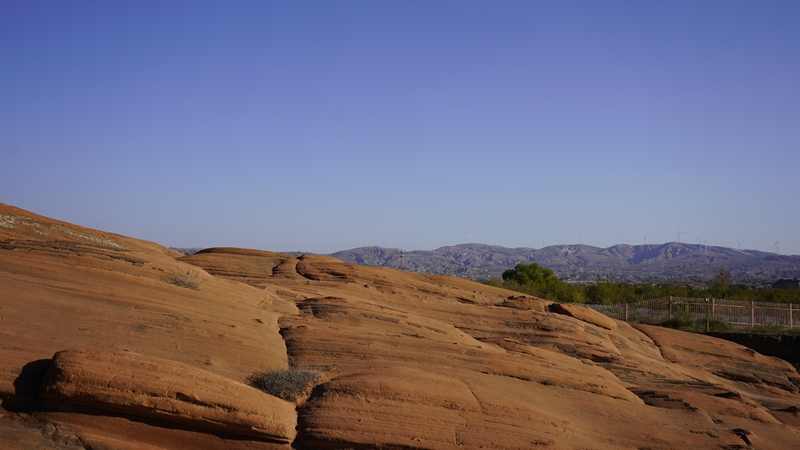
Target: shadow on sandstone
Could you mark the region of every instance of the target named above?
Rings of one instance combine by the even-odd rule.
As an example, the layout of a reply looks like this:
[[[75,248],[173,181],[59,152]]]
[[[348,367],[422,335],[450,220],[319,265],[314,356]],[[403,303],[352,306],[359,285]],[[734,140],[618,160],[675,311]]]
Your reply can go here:
[[[15,389],[14,394],[2,400],[1,405],[7,412],[26,414],[38,417],[47,421],[46,413],[69,413],[95,417],[117,418],[149,426],[215,436],[223,440],[262,442],[277,442],[267,439],[257,439],[250,436],[210,429],[203,427],[152,418],[65,401],[46,400],[38,394],[53,359],[40,359],[24,364],[19,376],[12,382]]]

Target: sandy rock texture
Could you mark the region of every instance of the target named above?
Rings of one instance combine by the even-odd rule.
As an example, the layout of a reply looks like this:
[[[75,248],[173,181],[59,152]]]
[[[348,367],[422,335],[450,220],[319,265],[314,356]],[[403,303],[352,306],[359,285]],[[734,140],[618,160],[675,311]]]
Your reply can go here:
[[[210,430],[219,431],[282,443],[291,443],[295,436],[296,414],[294,405],[235,381],[188,365],[128,352],[114,352],[91,350],[65,350],[55,354],[40,384],[39,396],[49,401],[63,401],[126,414]]]
[[[298,256],[246,249],[216,248],[185,257],[155,244],[60,222],[0,203],[0,447],[19,448],[430,449],[675,449],[800,448],[800,374],[789,364],[726,341],[652,326],[632,326],[579,306],[557,304],[460,279],[351,265],[325,256]],[[322,377],[306,399],[290,404],[246,385],[253,373],[289,368],[319,371]]]

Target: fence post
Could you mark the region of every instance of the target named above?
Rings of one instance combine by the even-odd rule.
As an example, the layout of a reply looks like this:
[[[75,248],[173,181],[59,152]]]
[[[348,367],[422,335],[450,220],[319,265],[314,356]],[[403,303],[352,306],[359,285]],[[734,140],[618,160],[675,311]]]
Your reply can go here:
[[[791,303],[789,303],[789,327],[790,329],[793,328],[793,304]]]
[[[750,325],[751,327],[755,326],[755,316],[754,312],[755,308],[754,305],[754,301],[751,301],[751,316]]]
[[[625,305],[625,322],[628,322],[629,320],[629,303],[626,302]]]
[[[671,320],[672,318],[672,296],[669,296],[668,305],[668,319]]]

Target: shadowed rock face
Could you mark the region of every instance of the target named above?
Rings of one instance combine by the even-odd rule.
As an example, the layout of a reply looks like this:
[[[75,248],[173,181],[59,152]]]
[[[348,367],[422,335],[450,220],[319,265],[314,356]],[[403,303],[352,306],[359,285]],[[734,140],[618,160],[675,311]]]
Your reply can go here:
[[[55,354],[42,381],[39,394],[45,400],[65,402],[193,427],[231,433],[269,442],[291,443],[295,436],[296,413],[293,405],[238,382],[188,365],[128,352],[112,352],[92,350],[65,350]]]
[[[556,304],[459,279],[345,264],[330,257],[288,255],[254,250],[219,248],[183,256],[155,244],[66,224],[0,204],[0,216],[6,216],[0,235],[0,446],[13,448],[242,449],[384,448],[389,449],[567,449],[800,448],[800,376],[792,365],[726,341],[650,326],[629,326],[582,307]],[[289,367],[318,370],[323,376],[308,398],[291,404],[244,385],[253,373]],[[190,289],[174,283],[175,276],[195,282]]]

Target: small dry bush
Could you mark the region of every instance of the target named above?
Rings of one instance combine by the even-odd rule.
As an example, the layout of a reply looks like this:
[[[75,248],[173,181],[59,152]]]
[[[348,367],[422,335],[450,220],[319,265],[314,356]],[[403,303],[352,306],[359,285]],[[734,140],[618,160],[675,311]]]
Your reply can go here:
[[[200,289],[200,284],[197,280],[197,274],[192,274],[190,270],[185,272],[172,272],[166,275],[165,276],[165,281],[173,285],[181,287],[199,291]]]
[[[293,368],[269,372],[258,373],[252,376],[249,381],[252,386],[272,395],[288,401],[295,402],[299,399],[307,396],[318,382],[321,378],[321,374],[314,370],[304,370]]]

